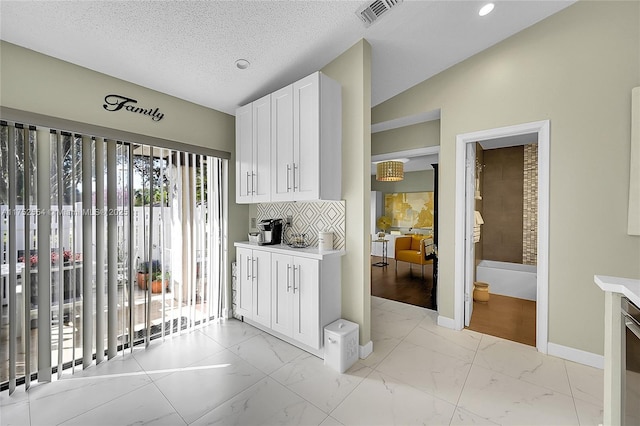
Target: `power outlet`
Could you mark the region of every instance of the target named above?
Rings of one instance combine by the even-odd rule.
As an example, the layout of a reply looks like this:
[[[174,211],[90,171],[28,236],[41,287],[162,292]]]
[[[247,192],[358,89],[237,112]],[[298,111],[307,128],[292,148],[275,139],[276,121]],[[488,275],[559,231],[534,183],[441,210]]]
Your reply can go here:
[[[251,219],[250,217],[250,228],[255,229],[257,227],[256,222],[256,218],[252,217]]]
[[[291,215],[287,215],[285,224],[289,226],[292,226],[293,219]]]

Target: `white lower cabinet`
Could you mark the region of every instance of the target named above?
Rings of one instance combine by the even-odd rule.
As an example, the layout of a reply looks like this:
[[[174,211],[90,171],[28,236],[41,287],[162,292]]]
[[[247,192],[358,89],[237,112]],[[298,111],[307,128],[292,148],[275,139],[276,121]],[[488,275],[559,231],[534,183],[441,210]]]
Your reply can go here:
[[[323,340],[323,328],[341,317],[341,251],[327,256],[315,253],[304,255],[296,255],[296,250],[277,246],[270,247],[262,246],[259,250],[247,248],[248,243],[236,243],[238,269],[237,300],[236,311],[243,316],[245,321],[262,329],[317,356],[322,357]],[[266,259],[270,260],[268,268],[264,266]],[[267,271],[269,278],[264,278]]]
[[[272,328],[277,331],[302,343],[317,349],[321,348],[321,336],[319,326],[319,260],[296,257],[273,253],[272,258]]]
[[[271,253],[265,251],[242,248],[237,248],[238,282],[237,312],[245,317],[268,327],[271,325]]]

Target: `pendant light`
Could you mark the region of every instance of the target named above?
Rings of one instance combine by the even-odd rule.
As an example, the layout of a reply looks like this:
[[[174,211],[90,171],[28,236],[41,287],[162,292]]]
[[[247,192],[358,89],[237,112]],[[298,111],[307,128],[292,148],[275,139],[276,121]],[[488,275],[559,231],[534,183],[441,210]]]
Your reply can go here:
[[[381,181],[385,181],[390,182],[403,180],[404,176],[404,163],[401,161],[397,161],[393,160],[391,161],[385,161],[377,163],[376,176],[376,180]]]

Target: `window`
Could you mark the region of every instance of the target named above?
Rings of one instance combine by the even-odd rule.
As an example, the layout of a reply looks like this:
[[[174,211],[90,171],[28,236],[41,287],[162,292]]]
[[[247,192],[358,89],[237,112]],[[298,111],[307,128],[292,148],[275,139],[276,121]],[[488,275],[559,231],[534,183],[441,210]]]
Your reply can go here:
[[[224,195],[226,191],[227,160],[211,155],[49,129],[1,121],[0,126],[0,261],[1,268],[0,384],[11,392],[23,382],[27,388],[31,380],[49,381],[52,374],[72,374],[76,368],[116,356],[136,345],[149,345],[152,340],[188,331],[220,316],[223,306],[223,289],[226,281]]]

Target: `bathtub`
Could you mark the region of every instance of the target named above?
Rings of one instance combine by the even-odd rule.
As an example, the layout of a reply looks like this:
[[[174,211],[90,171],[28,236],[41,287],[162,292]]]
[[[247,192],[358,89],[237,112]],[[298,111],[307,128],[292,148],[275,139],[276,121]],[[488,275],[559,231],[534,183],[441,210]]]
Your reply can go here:
[[[482,260],[478,265],[476,269],[476,280],[490,284],[490,293],[502,295],[535,301],[537,293],[537,267],[534,265],[527,265],[487,260]]]

